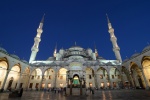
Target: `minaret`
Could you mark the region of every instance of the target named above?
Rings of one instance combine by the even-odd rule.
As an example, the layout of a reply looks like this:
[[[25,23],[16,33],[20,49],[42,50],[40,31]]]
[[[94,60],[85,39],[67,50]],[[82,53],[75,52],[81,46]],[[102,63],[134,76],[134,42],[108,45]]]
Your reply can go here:
[[[98,57],[98,52],[95,44],[94,42],[95,52],[95,56]]]
[[[55,48],[53,55],[56,59],[57,51],[57,42]]]
[[[37,34],[35,38],[34,39],[34,44],[32,48],[31,49],[32,52],[30,58],[29,63],[30,63],[35,60],[37,53],[39,50],[38,46],[39,48],[39,44],[41,40],[41,35],[43,31],[42,27],[43,29],[44,18],[45,14],[44,14],[42,19],[40,23],[38,28],[37,29]]]
[[[118,60],[121,64],[122,60],[120,53],[120,49],[117,43],[117,39],[114,33],[114,30],[111,24],[107,14],[106,15],[108,23],[108,31],[110,34],[111,39],[110,37],[110,39],[112,43],[113,47],[113,50],[115,54],[117,60]]]

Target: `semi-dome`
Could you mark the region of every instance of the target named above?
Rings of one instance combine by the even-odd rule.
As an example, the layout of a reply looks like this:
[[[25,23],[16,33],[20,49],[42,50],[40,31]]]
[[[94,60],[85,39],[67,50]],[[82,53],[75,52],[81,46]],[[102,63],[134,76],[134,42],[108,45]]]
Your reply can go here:
[[[10,56],[14,57],[12,58],[20,59],[17,55],[13,54],[10,54]]]
[[[150,45],[146,46],[142,51],[142,52],[145,51],[150,50]]]
[[[140,55],[140,53],[136,53],[132,55],[131,58],[135,57],[139,55]]]
[[[0,51],[2,51],[6,53],[8,52],[4,49],[5,48],[0,47]]]

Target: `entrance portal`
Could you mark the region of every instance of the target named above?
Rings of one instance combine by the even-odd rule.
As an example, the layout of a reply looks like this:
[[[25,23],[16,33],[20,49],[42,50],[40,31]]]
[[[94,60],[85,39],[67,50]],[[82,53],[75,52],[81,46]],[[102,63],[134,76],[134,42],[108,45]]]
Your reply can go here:
[[[79,77],[76,73],[76,75],[74,75],[73,80],[73,86],[74,88],[79,87],[80,83],[79,82]]]

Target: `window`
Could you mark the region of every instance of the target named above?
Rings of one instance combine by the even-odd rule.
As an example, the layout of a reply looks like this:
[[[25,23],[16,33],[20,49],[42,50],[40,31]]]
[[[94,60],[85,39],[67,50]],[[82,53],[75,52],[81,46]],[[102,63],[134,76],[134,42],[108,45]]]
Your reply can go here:
[[[35,88],[38,88],[39,84],[40,83],[36,83]]]
[[[63,79],[63,76],[60,76],[60,79]]]
[[[40,79],[40,77],[39,75],[37,79]]]
[[[90,74],[89,77],[90,80],[92,78]]]
[[[114,81],[113,83],[113,87],[116,87],[116,83]]]
[[[103,75],[100,75],[100,79],[103,79]]]
[[[107,74],[106,79],[109,79],[109,75],[108,76]]]
[[[51,79],[51,75],[50,74],[49,79]]]
[[[112,75],[112,79],[114,79],[114,75]]]
[[[30,83],[29,88],[32,88],[33,84],[34,83]]]
[[[34,79],[34,76],[32,76],[31,79]]]

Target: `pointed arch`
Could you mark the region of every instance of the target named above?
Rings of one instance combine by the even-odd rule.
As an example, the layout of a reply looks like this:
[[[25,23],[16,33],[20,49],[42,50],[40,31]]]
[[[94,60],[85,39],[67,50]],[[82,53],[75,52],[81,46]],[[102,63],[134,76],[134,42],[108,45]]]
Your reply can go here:
[[[148,86],[150,87],[150,81],[149,83],[150,79],[150,56],[144,56],[141,61],[142,69],[144,73]]]
[[[105,68],[101,67],[100,66],[97,70],[97,75],[99,71],[102,71],[103,76],[106,76],[104,75],[108,74],[108,72]]]
[[[7,71],[9,68],[9,63],[7,58],[5,57],[1,58],[0,59],[0,63],[5,62],[5,65],[7,65]]]
[[[146,86],[142,73],[142,71],[138,65],[139,64],[137,64],[134,62],[130,62],[130,70],[129,68],[131,75],[131,76],[133,80],[133,82],[137,89],[138,88],[145,88]]]
[[[4,58],[0,58],[0,90],[2,88],[2,84],[5,84],[4,81],[6,77],[7,72],[9,68],[9,64],[7,58],[3,57]]]

